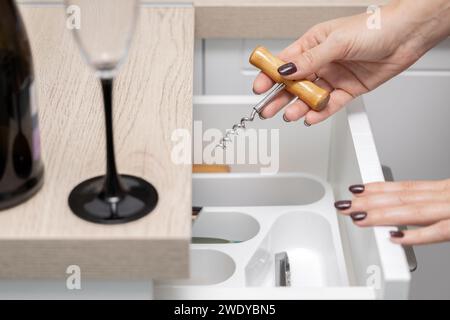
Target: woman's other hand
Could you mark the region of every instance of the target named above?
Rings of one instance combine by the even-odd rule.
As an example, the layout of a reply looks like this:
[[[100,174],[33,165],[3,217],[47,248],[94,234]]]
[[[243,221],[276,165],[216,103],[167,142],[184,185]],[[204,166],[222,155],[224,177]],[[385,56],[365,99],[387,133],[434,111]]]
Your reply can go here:
[[[441,181],[382,182],[351,186],[349,189],[354,195],[352,200],[343,200],[335,202],[335,207],[343,214],[352,218],[355,224],[361,227],[384,226],[418,226],[418,228],[404,231],[396,231],[390,234],[393,242],[404,245],[413,245],[426,244],[450,241],[450,179]]]

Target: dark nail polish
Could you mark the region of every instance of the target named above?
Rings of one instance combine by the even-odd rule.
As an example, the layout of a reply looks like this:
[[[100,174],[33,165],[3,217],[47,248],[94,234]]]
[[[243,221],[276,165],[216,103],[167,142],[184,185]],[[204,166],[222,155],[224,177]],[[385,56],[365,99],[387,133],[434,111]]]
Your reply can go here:
[[[278,70],[279,74],[280,74],[284,76],[290,75],[295,73],[296,71],[297,73],[297,68],[295,64],[291,62],[289,63],[287,63],[279,67]]]
[[[353,185],[349,187],[349,191],[353,193],[354,194],[360,194],[364,192],[365,188],[365,186],[360,184],[358,185]]]
[[[341,201],[336,201],[334,205],[336,209],[341,210],[346,210],[350,208],[352,202],[349,200],[343,200]]]
[[[304,124],[306,127],[310,127],[312,125],[310,124],[305,120],[304,119]]]
[[[266,118],[263,116],[262,115],[260,112],[258,115],[261,120],[265,120]]]
[[[204,207],[200,207],[194,206],[192,208],[192,215],[198,215],[201,211],[203,208]]]
[[[367,213],[365,212],[355,212],[350,215],[353,221],[360,221],[364,220],[367,216]]]
[[[285,114],[283,114],[283,120],[288,123],[290,122],[290,120],[286,118]]]
[[[390,236],[393,238],[402,238],[404,237],[404,233],[401,231],[390,231]]]

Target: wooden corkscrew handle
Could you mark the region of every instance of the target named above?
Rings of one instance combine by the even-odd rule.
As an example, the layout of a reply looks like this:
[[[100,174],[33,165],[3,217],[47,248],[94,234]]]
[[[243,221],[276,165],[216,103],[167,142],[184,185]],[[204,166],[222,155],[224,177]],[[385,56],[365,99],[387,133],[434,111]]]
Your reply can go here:
[[[285,79],[278,73],[278,68],[284,64],[285,62],[271,54],[265,47],[257,46],[251,55],[249,60],[251,64],[259,69],[277,83],[285,83],[287,91],[296,96],[308,105],[312,109],[316,111],[321,111],[326,107],[330,98],[330,93],[326,90],[307,80],[298,80],[294,81]]]

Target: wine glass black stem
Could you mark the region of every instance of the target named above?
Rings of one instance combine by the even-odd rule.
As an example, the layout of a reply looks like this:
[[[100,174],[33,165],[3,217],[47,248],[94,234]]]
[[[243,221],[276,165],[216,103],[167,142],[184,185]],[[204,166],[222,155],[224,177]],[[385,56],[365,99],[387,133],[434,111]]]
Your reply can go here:
[[[123,196],[125,192],[120,180],[120,177],[117,171],[115,156],[114,146],[113,123],[112,101],[113,79],[101,79],[104,102],[105,123],[106,131],[106,161],[107,159],[106,173],[104,185],[103,195],[107,201],[116,202]]]

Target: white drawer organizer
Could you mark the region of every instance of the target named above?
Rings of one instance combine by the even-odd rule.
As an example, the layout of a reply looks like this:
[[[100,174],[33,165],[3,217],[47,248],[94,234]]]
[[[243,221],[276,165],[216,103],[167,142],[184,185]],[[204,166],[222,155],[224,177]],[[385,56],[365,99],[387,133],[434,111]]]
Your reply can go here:
[[[358,99],[347,108],[323,124],[308,128],[298,123],[285,123],[278,118],[264,121],[256,120],[249,126],[253,128],[280,128],[280,173],[273,175],[260,175],[254,166],[245,165],[233,166],[231,174],[198,174],[193,176],[193,205],[205,207],[193,227],[192,236],[229,239],[238,242],[226,244],[192,244],[191,255],[191,277],[182,281],[155,281],[154,298],[162,299],[370,299],[407,298],[410,278],[407,262],[402,248],[390,242],[389,235],[390,227],[369,228],[363,229],[356,227],[349,218],[338,215],[333,205],[335,199],[349,199],[348,185],[358,183],[384,180],[362,99]],[[223,130],[249,111],[249,103],[254,102],[255,97],[224,96],[204,96],[195,98],[194,119],[203,121],[203,129],[211,127]],[[275,253],[286,252],[290,262],[291,284],[288,288],[275,286]]]

